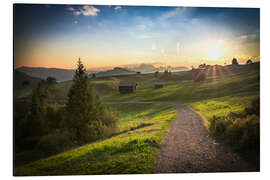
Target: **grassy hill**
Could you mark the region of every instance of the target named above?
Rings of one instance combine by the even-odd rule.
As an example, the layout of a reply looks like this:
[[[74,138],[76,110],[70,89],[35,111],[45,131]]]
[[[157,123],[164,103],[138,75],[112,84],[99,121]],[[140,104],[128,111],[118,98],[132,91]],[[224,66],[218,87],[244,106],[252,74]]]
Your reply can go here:
[[[14,71],[14,87],[17,88],[22,88],[24,82],[27,82],[29,86],[30,85],[35,85],[43,79],[40,78],[32,77],[22,72],[15,70]]]
[[[120,75],[135,74],[136,72],[123,68],[117,67],[116,67],[113,69],[105,71],[101,71],[97,73],[96,74],[97,77],[108,76]]]
[[[35,67],[29,67],[23,66],[16,69],[16,70],[24,73],[28,75],[33,77],[37,77],[43,79],[45,79],[50,76],[53,77],[55,77],[57,81],[64,81],[71,80],[74,74],[74,70],[68,69],[51,68]]]
[[[98,77],[90,80],[100,96],[103,103],[117,110],[120,118],[119,133],[107,139],[102,140],[56,155],[23,165],[15,167],[15,175],[46,175],[69,174],[99,174],[104,173],[108,174],[125,173],[151,173],[155,165],[155,158],[159,150],[160,143],[168,130],[170,124],[177,112],[173,107],[161,103],[155,104],[144,103],[132,104],[116,103],[136,99],[143,101],[149,101],[153,100],[164,101],[172,101],[188,105],[198,113],[204,117],[206,127],[209,128],[209,121],[214,115],[219,116],[225,116],[232,112],[236,113],[242,111],[250,104],[252,100],[259,98],[260,82],[260,63],[254,63],[249,65],[229,66],[211,66],[207,71],[207,77],[205,81],[199,82],[194,82],[192,78],[192,71],[178,72],[174,73],[169,77],[164,78],[164,74],[160,73],[156,78],[154,74],[145,74],[119,75],[104,77]],[[50,101],[57,104],[62,104],[66,103],[68,90],[72,82],[57,83],[54,88],[54,95]],[[128,82],[130,81],[138,83],[137,92],[130,94],[119,94],[117,90],[117,85],[119,81]],[[161,81],[166,82],[164,88],[158,89],[154,89],[154,82]],[[23,159],[23,155],[17,157]],[[116,104],[107,104],[112,102]]]
[[[161,141],[166,134],[172,121],[176,115],[176,111],[172,106],[161,104],[155,104],[143,103],[141,104],[119,104],[107,105],[119,111],[120,115],[119,133],[109,138],[85,145],[75,149],[33,162],[25,165],[19,166],[15,168],[15,175],[60,175],[83,174],[108,174],[131,173],[149,173],[153,172],[155,165],[155,158],[158,154]],[[19,154],[16,158],[21,158]]]

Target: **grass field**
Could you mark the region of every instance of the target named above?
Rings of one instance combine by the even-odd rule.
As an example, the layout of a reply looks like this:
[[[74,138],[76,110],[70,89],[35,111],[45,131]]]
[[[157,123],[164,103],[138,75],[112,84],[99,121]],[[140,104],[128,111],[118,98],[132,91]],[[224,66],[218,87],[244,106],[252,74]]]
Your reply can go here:
[[[161,103],[153,104],[144,103],[128,104],[115,103],[105,105],[116,109],[119,113],[120,118],[119,131],[115,136],[86,145],[80,147],[76,149],[62,153],[27,164],[15,168],[15,175],[47,175],[70,174],[100,174],[104,173],[108,174],[129,173],[152,173],[155,166],[155,159],[159,151],[160,144],[177,112],[173,107]],[[159,81],[165,81],[160,78],[161,72],[158,78],[152,74],[130,75],[125,75],[109,77],[101,77],[90,80],[100,96],[103,103],[114,102],[121,102],[136,99],[143,101],[149,101],[153,100],[164,101],[172,101],[190,106],[192,109],[204,117],[206,129],[210,119],[213,115],[220,116],[224,116],[231,112],[240,112],[251,103],[251,101],[259,97],[260,85],[260,80],[259,63],[255,63],[250,65],[241,65],[238,69],[230,68],[221,68],[213,69],[209,72],[206,80],[202,82],[194,82],[191,77],[191,71],[173,73],[175,78],[167,79],[165,87],[160,89],[154,89],[154,82]],[[62,104],[66,102],[68,90],[72,82],[57,83],[54,88],[54,96],[50,99],[54,103]],[[127,94],[119,94],[117,90],[117,85],[119,81],[128,82],[138,82],[137,93]],[[15,97],[28,97],[30,89],[25,90],[15,91]]]
[[[120,122],[119,127],[119,133],[109,138],[85,145],[78,148],[30,163],[26,165],[19,166],[15,168],[15,175],[56,175],[79,174],[99,174],[144,173],[152,173],[155,166],[155,159],[158,153],[161,142],[168,130],[172,121],[177,113],[173,107],[163,104],[139,103],[137,104],[120,104],[108,105],[119,111]]]

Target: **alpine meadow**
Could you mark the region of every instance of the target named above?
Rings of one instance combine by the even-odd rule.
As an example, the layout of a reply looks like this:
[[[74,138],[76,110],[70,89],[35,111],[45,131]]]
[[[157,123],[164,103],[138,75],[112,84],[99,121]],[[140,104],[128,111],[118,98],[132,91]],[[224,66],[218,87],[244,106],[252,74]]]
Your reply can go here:
[[[14,4],[14,68],[13,91],[13,142],[14,176],[86,175],[129,174],[175,173],[245,172],[260,172],[260,9],[254,8],[177,7],[157,6],[70,5],[58,4]]]

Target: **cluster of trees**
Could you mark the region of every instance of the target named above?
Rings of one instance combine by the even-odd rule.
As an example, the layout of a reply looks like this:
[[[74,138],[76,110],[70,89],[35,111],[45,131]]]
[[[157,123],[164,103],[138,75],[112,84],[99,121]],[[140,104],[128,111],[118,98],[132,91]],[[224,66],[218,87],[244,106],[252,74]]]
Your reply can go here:
[[[45,81],[40,82],[36,88],[32,91],[32,97],[28,112],[26,113],[25,117],[18,125],[15,130],[16,138],[19,142],[16,142],[16,147],[17,145],[22,149],[32,149],[34,148],[43,152],[50,153],[55,153],[69,148],[78,145],[84,144],[112,134],[117,129],[117,117],[114,111],[107,109],[103,107],[95,90],[90,83],[85,69],[82,63],[79,59],[73,80],[73,84],[68,93],[68,101],[65,105],[49,104],[48,99],[53,90],[52,85],[57,82],[53,78],[49,78]]]
[[[165,81],[169,80],[173,80],[177,78],[177,76],[174,76],[171,71],[170,71],[167,69],[166,69],[163,74],[159,77],[159,79]],[[157,77],[158,75],[158,73],[154,75]]]
[[[201,64],[197,67],[201,69],[208,68],[206,67],[210,65],[206,65],[205,63]],[[235,58],[233,58],[232,61],[232,65],[239,65],[238,60]],[[250,59],[249,58],[246,62],[246,64],[251,64],[254,62]],[[192,67],[192,71],[194,69],[193,65]],[[224,64],[226,64],[225,62]]]
[[[207,64],[203,63],[199,65],[198,68],[199,69],[195,69],[192,65],[192,77],[195,82],[200,82],[205,80],[206,78],[206,71],[209,70],[209,66],[211,65],[205,65]],[[236,66],[237,65],[239,64],[237,59],[235,58],[233,58],[232,61],[232,65]],[[247,64],[251,64],[254,62],[250,59],[248,59],[246,63]]]
[[[49,78],[48,76],[46,80],[41,80],[41,83],[44,84],[46,83],[51,85],[56,83],[56,78],[52,77],[49,76]],[[30,81],[28,80],[24,80],[22,83],[22,85],[23,87],[31,85]]]
[[[239,64],[236,58],[233,58],[232,63],[232,65],[238,65]],[[246,64],[252,64],[254,62],[250,59],[249,58],[246,62]]]

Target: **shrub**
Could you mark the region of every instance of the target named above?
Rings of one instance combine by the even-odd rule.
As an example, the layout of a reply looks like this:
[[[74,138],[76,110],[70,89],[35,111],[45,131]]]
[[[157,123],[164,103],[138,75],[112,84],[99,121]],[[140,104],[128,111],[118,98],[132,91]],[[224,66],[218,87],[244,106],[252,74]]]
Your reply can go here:
[[[56,131],[52,133],[41,137],[36,147],[37,150],[42,152],[50,154],[60,152],[69,149],[73,145],[71,141],[70,142],[71,137],[71,133],[67,131],[59,132],[61,131]]]
[[[103,128],[103,135],[105,136],[109,136],[115,133],[118,129],[118,122],[119,124],[118,117],[119,116],[118,112],[110,108],[106,108],[105,110],[104,108],[104,113],[103,120],[102,120],[104,125]]]
[[[252,64],[253,63],[251,59],[247,60],[246,64]]]
[[[65,106],[55,105],[48,105],[47,110],[46,108],[46,113],[45,117],[46,119],[46,123],[47,133],[49,133],[55,131],[55,130],[63,128],[64,127],[60,125],[62,125],[61,122],[64,121],[65,110]]]
[[[251,115],[251,114],[255,114],[259,116],[260,114],[260,99],[255,99],[257,100],[252,101],[251,106],[246,108],[245,109],[246,114]]]
[[[214,116],[210,119],[210,123],[209,128],[211,134],[216,137],[223,142],[233,147],[237,151],[242,153],[248,156],[254,156],[250,159],[253,159],[254,163],[258,164],[259,159],[260,145],[260,125],[259,114],[260,104],[258,99],[252,102],[250,106],[246,108],[243,112],[237,113],[232,112],[225,116],[218,117]]]
[[[158,77],[159,71],[156,71],[154,75],[156,77]]]
[[[232,63],[232,65],[238,65],[238,62],[236,58],[233,58]]]
[[[50,77],[47,77],[46,82],[48,85],[52,85],[56,83],[56,78],[52,77],[48,76]]]
[[[24,80],[22,83],[22,86],[26,86],[30,85],[30,82],[28,80]]]

